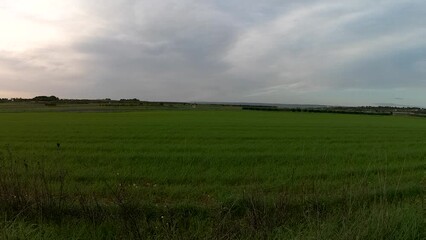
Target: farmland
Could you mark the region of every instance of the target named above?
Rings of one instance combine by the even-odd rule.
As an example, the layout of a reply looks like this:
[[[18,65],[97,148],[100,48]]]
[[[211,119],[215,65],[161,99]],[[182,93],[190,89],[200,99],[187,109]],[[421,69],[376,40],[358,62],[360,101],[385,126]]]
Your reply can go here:
[[[310,113],[244,111],[234,109],[188,110],[140,110],[133,112],[62,112],[51,111],[10,113],[0,113],[0,206],[2,214],[0,238],[9,239],[422,239],[424,226],[424,185],[426,150],[426,119],[406,116],[375,116]]]

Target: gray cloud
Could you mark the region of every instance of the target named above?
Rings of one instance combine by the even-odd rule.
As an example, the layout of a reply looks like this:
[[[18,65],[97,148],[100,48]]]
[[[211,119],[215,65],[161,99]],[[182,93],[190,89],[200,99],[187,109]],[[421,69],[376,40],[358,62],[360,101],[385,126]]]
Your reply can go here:
[[[70,44],[46,47],[21,53],[5,54],[0,60],[1,88],[15,92],[23,91],[42,93],[44,89],[69,97],[136,97],[149,100],[212,101],[256,101],[298,103],[347,104],[364,104],[390,101],[401,98],[409,105],[423,105],[424,98],[406,96],[426,87],[426,29],[424,25],[426,13],[426,3],[420,0],[342,1],[321,1],[317,0],[295,1],[240,1],[153,0],[85,1],[75,0],[79,10],[80,22],[87,18],[91,31],[75,36]],[[13,82],[26,81],[27,87],[18,87]]]
[[[424,71],[419,67],[414,67],[422,64],[423,51],[426,47],[424,39],[426,33],[421,21],[424,10],[417,10],[411,8],[425,9],[415,5],[424,4],[418,1],[386,1],[370,3],[365,1],[358,1],[353,4],[328,1],[318,3],[292,11],[288,14],[284,14],[273,21],[251,29],[241,37],[237,46],[231,53],[229,58],[235,69],[235,74],[245,74],[249,79],[250,75],[256,79],[266,78],[265,88],[253,91],[253,95],[266,95],[276,92],[286,93],[303,92],[310,98],[310,92],[332,89],[336,91],[347,89],[382,89],[416,87],[424,87]],[[399,14],[393,10],[400,9],[405,9]],[[405,16],[409,11],[410,17]]]
[[[132,1],[122,2],[126,6],[131,6],[130,17],[128,12],[122,13],[124,17],[117,17],[123,21],[116,22],[117,26],[111,26],[104,32],[93,38],[86,39],[76,46],[77,50],[87,53],[92,56],[90,64],[97,72],[91,76],[99,80],[99,87],[104,86],[108,94],[115,96],[129,95],[151,99],[182,100],[195,100],[209,97],[213,98],[219,94],[228,91],[233,83],[225,74],[229,66],[222,59],[235,40],[238,30],[232,16],[219,10],[213,5],[196,1],[165,1],[157,5],[147,1],[131,4]]]

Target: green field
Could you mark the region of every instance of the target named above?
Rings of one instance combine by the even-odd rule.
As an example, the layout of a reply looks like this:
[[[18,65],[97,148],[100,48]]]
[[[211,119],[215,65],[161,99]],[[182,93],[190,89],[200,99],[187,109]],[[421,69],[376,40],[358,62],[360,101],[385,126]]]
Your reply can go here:
[[[229,110],[210,110],[158,111],[151,110],[135,112],[84,113],[74,112],[46,112],[0,113],[0,213],[0,239],[424,239],[424,204],[426,149],[426,118],[387,116],[374,116]]]

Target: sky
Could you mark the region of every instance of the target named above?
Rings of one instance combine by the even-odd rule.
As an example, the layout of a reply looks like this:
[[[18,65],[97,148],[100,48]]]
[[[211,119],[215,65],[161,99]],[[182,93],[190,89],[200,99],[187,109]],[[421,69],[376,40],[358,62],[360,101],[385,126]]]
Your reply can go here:
[[[33,97],[39,95],[53,95],[63,98],[137,98],[142,100],[185,101],[255,102],[294,104],[426,106],[426,1],[422,0],[249,0],[9,0],[0,0],[0,97]]]

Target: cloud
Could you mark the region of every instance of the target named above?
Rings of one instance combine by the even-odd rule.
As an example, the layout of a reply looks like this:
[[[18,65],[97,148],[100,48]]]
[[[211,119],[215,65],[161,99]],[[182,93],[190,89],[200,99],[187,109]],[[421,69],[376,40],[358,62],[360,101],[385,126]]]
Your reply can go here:
[[[89,9],[84,9],[79,1],[34,0],[30,1],[19,0],[13,1],[5,0],[0,3],[0,86],[2,96],[11,97],[30,96],[40,94],[52,94],[66,96],[83,97],[82,92],[92,84],[84,79],[88,72],[87,60],[84,52],[75,51],[74,44],[98,31],[99,24],[98,20],[88,13]]]
[[[233,42],[237,30],[231,16],[216,9],[213,5],[198,1],[163,1],[159,3],[151,1],[121,1],[124,8],[131,6],[128,12],[123,12],[121,16],[114,16],[119,20],[114,20],[106,27],[104,32],[98,33],[96,37],[85,39],[76,46],[77,50],[91,55],[90,65],[95,72],[90,76],[96,79],[101,79],[99,86],[107,86],[106,93],[114,96],[125,95],[140,96],[152,99],[196,99],[203,96],[216,95],[218,90],[225,87],[227,79],[222,74],[228,67],[221,59]],[[115,7],[122,8],[116,3],[112,3]]]
[[[424,75],[417,71],[412,72],[412,66],[424,56],[423,52],[426,47],[425,36],[426,32],[420,21],[414,21],[413,14],[420,20],[424,14],[424,10],[407,10],[408,1],[389,1],[370,4],[366,1],[358,1],[354,4],[343,3],[336,1],[326,1],[291,11],[271,21],[253,28],[241,35],[234,48],[229,52],[227,59],[233,67],[233,75],[243,75],[247,78],[266,79],[266,87],[253,94],[263,93],[267,94],[272,90],[281,91],[285,89],[311,91],[327,88],[390,88],[424,85]],[[394,9],[407,9],[399,14]],[[410,16],[408,20],[404,16],[409,12]],[[382,28],[376,27],[381,24]],[[399,21],[391,20],[395,18]],[[401,22],[406,24],[401,26]]]
[[[95,0],[91,1],[75,0],[61,2],[48,0],[33,0],[29,5],[24,1],[7,1],[0,3],[0,16],[12,24],[0,24],[0,29],[17,28],[16,34],[0,38],[0,86],[3,91],[16,92],[56,93],[65,97],[109,97],[113,98],[134,97],[150,100],[209,101],[251,101],[336,104],[346,101],[343,96],[348,96],[347,102],[363,104],[392,101],[397,97],[412,105],[421,104],[426,100],[420,97],[412,98],[405,96],[413,91],[426,88],[425,73],[426,30],[423,23],[426,15],[426,2],[418,0],[340,1],[335,0],[269,1],[242,1],[152,0]],[[352,90],[358,94],[348,95]]]
[[[12,97],[19,97],[22,95],[27,96],[31,93],[34,95],[43,93],[48,94],[65,95],[71,91],[77,92],[87,86],[87,82],[80,81],[86,73],[86,68],[80,64],[85,58],[79,54],[56,46],[51,48],[45,48],[28,52],[25,55],[21,54],[15,54],[3,51],[0,58],[0,74],[1,78],[0,85],[1,92],[7,96]],[[23,92],[21,94],[16,93]]]

